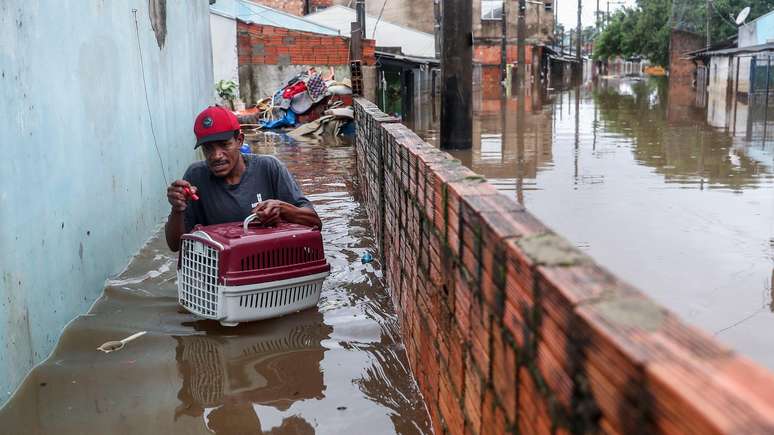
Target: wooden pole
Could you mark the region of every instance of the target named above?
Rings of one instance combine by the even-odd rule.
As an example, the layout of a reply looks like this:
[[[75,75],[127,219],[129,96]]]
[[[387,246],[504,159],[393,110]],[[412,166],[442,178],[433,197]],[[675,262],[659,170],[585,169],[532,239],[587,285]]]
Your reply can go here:
[[[517,16],[517,86],[520,87],[524,85],[526,64],[526,55],[525,42],[526,24],[525,20],[526,4],[526,0],[519,0],[518,4],[519,6]]]
[[[576,42],[576,55],[579,66],[580,73],[581,75],[583,69],[581,52],[582,30],[581,14],[582,8],[582,0],[578,0],[577,13],[577,19]]]
[[[442,6],[442,31],[443,35],[442,50],[442,95],[441,118],[441,149],[471,149],[472,143],[472,2],[468,1],[445,0]]]

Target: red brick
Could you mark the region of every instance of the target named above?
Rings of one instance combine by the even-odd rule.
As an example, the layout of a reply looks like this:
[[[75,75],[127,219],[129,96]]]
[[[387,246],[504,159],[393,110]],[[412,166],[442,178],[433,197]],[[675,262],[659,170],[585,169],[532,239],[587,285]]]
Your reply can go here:
[[[464,406],[466,419],[471,429],[472,433],[479,434],[481,430],[481,417],[482,403],[483,399],[482,394],[483,383],[477,371],[472,366],[472,364],[467,364],[467,368],[465,374],[465,383]]]
[[[496,333],[492,333],[492,382],[495,393],[509,422],[514,422],[516,417],[516,352],[510,343],[504,342],[502,334]]]
[[[464,417],[463,412],[458,400],[458,396],[453,392],[451,382],[446,374],[442,374],[441,379],[439,393],[439,403],[440,413],[443,419],[443,422],[449,434],[460,435],[464,434]]]

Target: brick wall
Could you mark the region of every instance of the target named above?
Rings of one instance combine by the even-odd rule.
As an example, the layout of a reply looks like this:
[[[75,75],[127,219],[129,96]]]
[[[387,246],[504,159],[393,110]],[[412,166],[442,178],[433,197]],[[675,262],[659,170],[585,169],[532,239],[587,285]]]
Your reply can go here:
[[[481,65],[481,81],[480,86],[484,98],[499,98],[503,93],[501,82],[501,44],[488,41],[474,41],[473,52],[473,62]],[[525,60],[526,64],[533,64],[537,68],[541,58],[532,54],[537,52],[533,45],[525,45]],[[506,62],[513,64],[518,60],[518,47],[515,45],[506,45]],[[530,66],[530,71],[533,71],[532,66]]]
[[[686,58],[685,53],[703,48],[705,45],[705,40],[703,36],[695,33],[677,30],[672,30],[670,37],[670,45],[669,74],[670,82],[674,81],[687,84],[691,84],[694,77],[696,66],[692,60]]]
[[[250,0],[257,3],[295,15],[300,16],[304,16],[304,0]],[[315,12],[316,10],[320,10],[330,6],[333,4],[333,0],[310,0],[309,3],[310,12]]]
[[[251,0],[252,2],[260,4],[298,16],[304,16],[304,0]]]
[[[317,10],[320,10],[329,7],[333,5],[333,0],[311,0],[310,3],[310,10],[313,12]]]
[[[726,349],[705,334],[681,323],[675,316],[605,270],[553,232],[512,199],[505,196],[446,153],[432,147],[365,99],[355,100],[357,170],[364,203],[380,247],[384,273],[400,317],[401,331],[412,370],[426,401],[436,433],[469,434],[617,433],[621,434],[678,433],[771,433],[774,429],[774,378],[769,372]]]
[[[278,27],[246,23],[238,21],[237,33],[239,66],[251,64],[258,65],[346,65],[349,61],[349,39],[338,36],[331,36],[293,30]],[[375,40],[363,40],[364,65],[375,65]]]

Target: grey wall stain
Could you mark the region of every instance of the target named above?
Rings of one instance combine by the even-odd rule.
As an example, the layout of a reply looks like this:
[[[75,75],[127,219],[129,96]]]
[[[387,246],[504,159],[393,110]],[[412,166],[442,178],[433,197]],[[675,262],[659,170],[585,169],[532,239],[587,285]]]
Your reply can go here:
[[[166,21],[166,0],[148,0],[149,17],[152,29],[153,29],[156,36],[157,43],[160,49],[162,49],[164,45],[167,32]]]
[[[610,300],[603,300],[596,304],[599,313],[608,321],[617,326],[629,329],[641,329],[645,331],[652,332],[659,330],[667,318],[666,310],[649,299],[637,297],[621,297]]]

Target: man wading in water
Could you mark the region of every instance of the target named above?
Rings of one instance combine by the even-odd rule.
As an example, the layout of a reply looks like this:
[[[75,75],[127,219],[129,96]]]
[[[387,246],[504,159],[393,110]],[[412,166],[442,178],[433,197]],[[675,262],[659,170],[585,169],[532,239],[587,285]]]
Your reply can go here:
[[[197,140],[195,148],[201,146],[206,160],[189,165],[182,179],[174,181],[167,189],[167,197],[172,209],[165,227],[166,242],[172,251],[179,251],[181,244],[180,238],[197,224],[207,225],[241,221],[254,212],[264,225],[273,225],[279,222],[289,222],[320,228],[322,224],[310,201],[305,197],[284,164],[274,157],[266,155],[242,155],[240,149],[244,141],[237,118],[231,111],[219,106],[211,106],[200,113],[195,120],[194,130]],[[191,201],[193,195],[199,196],[199,200]]]

